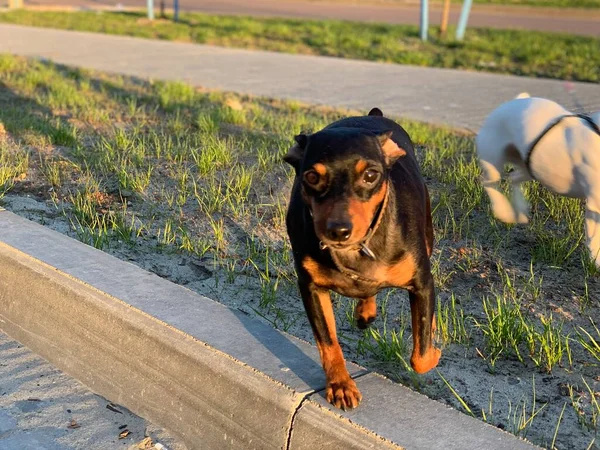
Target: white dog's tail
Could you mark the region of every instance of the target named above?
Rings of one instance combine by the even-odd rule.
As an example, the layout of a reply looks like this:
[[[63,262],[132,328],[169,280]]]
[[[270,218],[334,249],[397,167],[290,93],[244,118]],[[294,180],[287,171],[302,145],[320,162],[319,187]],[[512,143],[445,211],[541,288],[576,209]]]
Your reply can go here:
[[[523,92],[521,93],[514,98],[517,99],[530,98],[530,97],[529,93],[525,92]]]

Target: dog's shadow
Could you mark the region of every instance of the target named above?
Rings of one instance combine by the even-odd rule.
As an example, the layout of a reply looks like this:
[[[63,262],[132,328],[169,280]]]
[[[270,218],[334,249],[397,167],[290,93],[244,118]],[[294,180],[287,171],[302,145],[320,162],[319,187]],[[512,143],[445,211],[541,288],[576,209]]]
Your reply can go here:
[[[277,367],[267,361],[257,361],[255,367],[274,379],[283,383],[302,393],[317,392],[325,389],[325,377],[320,363],[319,355],[316,348],[307,343],[285,333],[281,332],[237,310],[234,315],[249,333],[266,349],[281,362]],[[253,357],[260,357],[260,351]]]

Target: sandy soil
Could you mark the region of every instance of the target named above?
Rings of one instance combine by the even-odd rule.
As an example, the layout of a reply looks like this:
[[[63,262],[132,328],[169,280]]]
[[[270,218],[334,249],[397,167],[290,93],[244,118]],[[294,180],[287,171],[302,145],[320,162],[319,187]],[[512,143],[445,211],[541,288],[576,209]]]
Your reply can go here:
[[[185,446],[177,439],[162,429],[137,416],[121,406],[113,404],[104,398],[93,393],[75,380],[69,377],[29,350],[0,332],[0,447],[4,450],[25,450],[29,449],[62,450],[70,449],[91,450],[121,449],[132,450],[151,448],[150,442],[163,444],[168,450],[186,450]],[[148,447],[138,445],[144,441]]]

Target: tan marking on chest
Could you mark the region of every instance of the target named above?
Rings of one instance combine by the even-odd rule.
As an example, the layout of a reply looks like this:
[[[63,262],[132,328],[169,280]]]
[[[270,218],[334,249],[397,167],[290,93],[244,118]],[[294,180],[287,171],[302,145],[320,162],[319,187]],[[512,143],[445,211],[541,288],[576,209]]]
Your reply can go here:
[[[408,252],[405,257],[394,265],[388,265],[378,262],[374,262],[369,266],[369,270],[363,274],[365,277],[373,280],[377,284],[401,287],[409,286],[415,275],[416,271],[416,263],[414,257]],[[337,270],[335,278],[330,269],[322,266],[310,256],[306,256],[303,261],[302,265],[317,286],[331,286],[335,284],[347,285],[342,281],[344,274],[340,280]],[[352,281],[348,276],[347,283],[352,283]]]
[[[302,262],[302,265],[317,286],[326,286],[330,285],[332,281],[330,275],[330,270],[322,267],[319,263],[309,256],[306,256]]]
[[[416,270],[416,262],[412,254],[408,253],[397,263],[387,267],[385,278],[382,282],[388,284],[401,287],[408,286],[415,276]]]

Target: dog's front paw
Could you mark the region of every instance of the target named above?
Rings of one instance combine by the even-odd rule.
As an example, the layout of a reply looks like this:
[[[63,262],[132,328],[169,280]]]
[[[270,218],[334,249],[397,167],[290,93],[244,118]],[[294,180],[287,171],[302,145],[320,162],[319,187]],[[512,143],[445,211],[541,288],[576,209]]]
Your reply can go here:
[[[362,399],[362,396],[355,383],[349,376],[343,380],[337,381],[327,382],[326,393],[326,397],[327,401],[335,406],[344,410],[357,407]]]
[[[424,355],[420,355],[418,351],[414,350],[411,359],[411,365],[414,370],[419,374],[423,374],[436,367],[438,363],[441,356],[441,352],[439,349],[432,346]]]
[[[357,317],[356,318],[356,324],[359,329],[365,329],[369,327],[375,320],[376,316],[367,317],[359,316]]]
[[[512,202],[514,210],[516,214],[516,219],[517,223],[522,224],[527,224],[529,221],[528,217],[529,213],[529,204],[525,198],[520,188],[516,186],[513,191],[513,198]]]
[[[516,223],[516,214],[514,210],[508,202],[504,205],[498,206],[494,205],[493,209],[493,213],[494,217],[504,223],[508,224],[512,224]]]
[[[517,219],[517,223],[522,224],[527,224],[529,221],[528,216],[522,213],[519,213]]]

